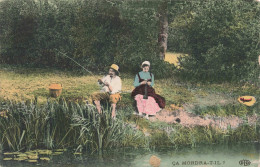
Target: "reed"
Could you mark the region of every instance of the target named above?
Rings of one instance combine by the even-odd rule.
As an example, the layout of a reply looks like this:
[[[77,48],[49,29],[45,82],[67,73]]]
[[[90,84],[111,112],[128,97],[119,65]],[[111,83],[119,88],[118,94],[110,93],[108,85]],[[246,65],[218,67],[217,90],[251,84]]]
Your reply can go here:
[[[226,129],[222,129],[210,126],[203,126],[185,127],[178,124],[169,124],[157,122],[148,122],[145,120],[132,118],[130,121],[135,121],[139,127],[139,129],[148,129],[149,136],[148,137],[149,147],[173,147],[177,149],[183,147],[196,147],[202,144],[210,145],[215,144],[228,144],[226,145],[232,144],[250,142],[260,142],[260,124],[259,122],[252,125],[249,125],[246,123],[235,129],[230,128]]]
[[[0,145],[1,151],[25,151],[35,149],[55,149],[62,148],[74,150],[77,152],[99,152],[104,150],[125,147],[141,147],[145,148],[164,147],[172,147],[176,148],[185,147],[195,147],[201,144],[226,144],[246,142],[260,142],[260,127],[259,123],[252,125],[245,124],[235,129],[219,129],[212,127],[204,127],[200,126],[190,127],[186,127],[176,124],[171,124],[156,122],[151,122],[141,118],[132,115],[133,107],[126,107],[117,111],[117,120],[111,119],[111,110],[109,105],[105,105],[102,115],[97,113],[95,106],[83,103],[69,102],[61,98],[58,100],[48,99],[46,104],[37,105],[37,100],[24,102],[4,101],[0,101],[0,111],[6,111],[6,116],[0,116]]]
[[[70,125],[71,124],[70,113],[64,101],[60,103],[56,102],[49,102],[42,106],[37,106],[37,100],[24,103],[26,102],[14,102],[12,101],[2,102],[2,106],[8,111],[7,117],[0,117],[1,143],[4,149],[10,149],[14,151],[29,150],[35,148],[53,148],[64,147],[70,145],[68,141],[73,142],[73,138],[69,137],[68,133],[73,133],[72,129]]]
[[[22,102],[2,101],[1,104],[0,111],[4,110],[8,111],[6,117],[0,117],[0,144],[3,150],[21,151],[42,148],[52,149],[63,148],[80,148],[89,151],[103,150],[108,148],[135,145],[127,142],[128,137],[134,139],[140,137],[141,132],[137,132],[124,122],[125,112],[119,110],[117,120],[111,119],[111,110],[108,104],[106,109],[104,109],[102,114],[98,114],[95,107],[92,105],[87,105],[83,103],[67,102],[63,99],[55,100],[47,100],[47,103],[43,105],[37,105],[37,98],[33,101]]]

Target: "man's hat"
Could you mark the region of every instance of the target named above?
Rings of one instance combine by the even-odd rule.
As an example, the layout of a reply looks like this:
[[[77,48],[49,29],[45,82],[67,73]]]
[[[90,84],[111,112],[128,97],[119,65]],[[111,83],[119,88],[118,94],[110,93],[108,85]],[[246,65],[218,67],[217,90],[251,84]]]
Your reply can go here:
[[[119,76],[119,72],[118,69],[119,71],[119,66],[115,64],[112,64],[110,67],[110,68],[115,70]]]
[[[255,105],[254,104],[256,101],[255,97],[251,96],[242,96],[238,98],[238,101],[243,104],[249,106]]]

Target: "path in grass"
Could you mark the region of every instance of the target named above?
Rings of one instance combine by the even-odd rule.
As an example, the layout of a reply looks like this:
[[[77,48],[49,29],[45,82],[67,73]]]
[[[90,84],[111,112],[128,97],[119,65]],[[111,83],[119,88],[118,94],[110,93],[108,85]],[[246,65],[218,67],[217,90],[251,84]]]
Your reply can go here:
[[[249,125],[253,125],[260,121],[260,117],[255,113],[249,115],[246,113],[251,111],[249,110],[255,109],[256,112],[259,107],[258,103],[251,107],[255,108],[246,107],[239,103],[237,99],[237,95],[233,95],[218,92],[213,94],[212,92],[207,94],[202,95],[196,94],[195,99],[192,103],[188,103],[184,104],[180,107],[172,104],[170,109],[164,109],[157,113],[156,116],[148,118],[151,121],[158,121],[177,124],[180,124],[187,127],[202,126],[210,126],[222,129],[232,128],[236,128],[245,123]],[[236,110],[232,113],[226,113],[229,112],[228,106],[230,110]],[[200,113],[196,113],[196,110],[198,110]]]
[[[239,116],[234,116],[220,117],[212,116],[202,117],[186,111],[182,109],[177,109],[173,110],[163,110],[156,114],[156,116],[152,117],[149,118],[150,121],[159,121],[168,123],[173,124],[171,123],[180,124],[187,127],[202,126],[210,126],[222,129],[233,128],[231,129],[236,128],[243,124],[244,123],[248,123],[248,125],[253,125],[258,122],[260,121],[260,117],[256,115],[248,116],[244,119],[237,117]]]

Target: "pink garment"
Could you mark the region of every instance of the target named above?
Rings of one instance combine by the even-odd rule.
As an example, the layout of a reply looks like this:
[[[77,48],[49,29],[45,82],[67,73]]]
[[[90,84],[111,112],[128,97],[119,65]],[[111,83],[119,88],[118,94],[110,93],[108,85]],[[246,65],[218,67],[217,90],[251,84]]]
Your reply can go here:
[[[156,112],[160,111],[161,109],[158,104],[153,97],[149,96],[148,95],[148,99],[143,99],[143,95],[139,94],[135,96],[135,99],[137,103],[137,107],[139,112],[142,113],[144,113],[150,115],[156,115]]]

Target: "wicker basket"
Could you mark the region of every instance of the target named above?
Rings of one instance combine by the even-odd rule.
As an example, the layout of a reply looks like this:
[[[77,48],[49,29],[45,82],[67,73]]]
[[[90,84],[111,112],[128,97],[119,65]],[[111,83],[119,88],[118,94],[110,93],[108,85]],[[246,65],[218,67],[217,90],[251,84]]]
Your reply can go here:
[[[56,98],[61,95],[62,91],[62,84],[50,84],[49,87],[49,92],[50,96]]]

